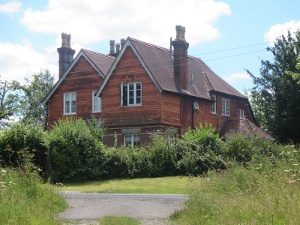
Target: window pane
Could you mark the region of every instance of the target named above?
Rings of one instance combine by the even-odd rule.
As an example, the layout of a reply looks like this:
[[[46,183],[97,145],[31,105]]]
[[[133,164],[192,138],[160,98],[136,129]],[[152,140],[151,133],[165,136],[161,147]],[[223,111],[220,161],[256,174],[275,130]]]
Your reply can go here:
[[[72,102],[73,101],[76,101],[76,93],[70,93],[71,97]]]
[[[72,101],[71,109],[71,113],[76,113],[76,101]]]
[[[68,113],[70,113],[70,101],[65,101],[65,111],[66,115]]]
[[[128,89],[127,84],[123,84],[123,106],[127,106],[128,105],[127,92]]]

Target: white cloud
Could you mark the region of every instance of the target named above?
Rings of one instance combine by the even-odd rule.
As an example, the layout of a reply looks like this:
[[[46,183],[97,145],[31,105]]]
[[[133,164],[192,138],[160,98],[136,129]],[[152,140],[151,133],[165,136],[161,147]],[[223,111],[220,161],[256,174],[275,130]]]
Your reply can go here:
[[[230,75],[224,78],[224,80],[234,87],[236,88],[242,93],[251,86],[252,82],[251,78],[247,72],[243,71],[244,72],[237,72]]]
[[[27,9],[24,14],[21,20],[24,25],[31,31],[49,34],[59,34],[63,32],[71,33],[73,42],[83,46],[94,42],[112,39],[119,39],[125,37],[130,36],[154,43],[168,45],[169,37],[175,35],[175,25],[179,24],[186,26],[186,40],[192,44],[213,40],[219,37],[219,31],[213,26],[215,21],[222,15],[228,15],[231,13],[229,5],[221,1],[211,0],[166,0],[162,1],[144,0],[133,0],[129,2],[124,0],[67,0],[63,1],[59,0],[49,0],[46,9],[40,10]]]
[[[297,21],[293,20],[282,24],[278,24],[271,26],[267,32],[265,34],[265,38],[269,43],[271,46],[276,40],[276,39],[282,35],[286,36],[289,30],[293,34],[298,30],[300,30],[300,22],[299,20]]]
[[[14,13],[19,12],[19,9],[20,11],[22,5],[20,1],[11,1],[6,3],[0,4],[0,14],[1,12],[6,13]]]
[[[50,52],[46,53],[47,51],[38,52],[33,49],[31,45],[27,43],[21,44],[15,44],[7,42],[0,42],[0,71],[1,79],[6,80],[16,80],[24,83],[24,78],[30,78],[31,75],[40,71],[40,70],[47,69],[53,74],[57,74],[58,69],[57,66],[57,54],[52,58],[53,54]]]

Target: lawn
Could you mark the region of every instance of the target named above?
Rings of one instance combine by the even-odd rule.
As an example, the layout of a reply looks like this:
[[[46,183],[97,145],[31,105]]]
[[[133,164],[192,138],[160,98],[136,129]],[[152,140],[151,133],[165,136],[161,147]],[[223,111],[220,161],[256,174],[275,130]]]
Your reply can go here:
[[[135,193],[158,194],[187,194],[188,190],[191,185],[197,179],[193,178],[184,176],[174,176],[172,177],[148,178],[122,179],[103,180],[97,181],[93,181],[77,183],[69,183],[64,185],[61,191],[73,191],[88,192],[111,193]]]
[[[140,222],[136,219],[128,217],[119,217],[107,216],[100,219],[100,225],[140,225]]]

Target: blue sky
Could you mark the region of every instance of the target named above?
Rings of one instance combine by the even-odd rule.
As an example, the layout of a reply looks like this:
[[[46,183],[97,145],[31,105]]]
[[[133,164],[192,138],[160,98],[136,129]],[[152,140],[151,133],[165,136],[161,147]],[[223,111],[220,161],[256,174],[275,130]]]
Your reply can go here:
[[[300,0],[220,0],[133,0],[129,1],[121,0],[33,0],[15,1],[0,0],[0,71],[1,79],[24,81],[24,78],[38,72],[42,69],[49,69],[57,79],[58,69],[57,65],[58,57],[56,49],[60,44],[60,32],[72,33],[72,47],[78,52],[81,47],[104,53],[109,53],[109,39],[119,40],[124,37],[130,36],[144,41],[163,46],[168,48],[170,36],[175,37],[175,24],[186,26],[186,39],[190,43],[189,54],[199,57],[219,75],[239,90],[243,91],[252,87],[251,79],[243,70],[248,69],[255,74],[259,74],[260,63],[262,59],[270,59],[271,55],[265,51],[266,47],[270,46],[279,35],[285,34],[289,28],[293,31],[300,29]]]

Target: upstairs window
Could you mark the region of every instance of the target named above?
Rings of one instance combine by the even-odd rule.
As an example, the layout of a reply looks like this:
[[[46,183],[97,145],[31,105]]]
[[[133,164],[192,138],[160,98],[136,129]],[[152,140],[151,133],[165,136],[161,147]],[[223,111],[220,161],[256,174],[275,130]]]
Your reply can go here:
[[[243,109],[239,109],[238,112],[239,118],[245,118],[245,114]]]
[[[140,146],[140,135],[138,134],[124,134],[124,145],[127,146],[132,147],[136,147]]]
[[[216,108],[217,109],[216,95],[211,95],[211,98],[213,102],[212,103],[211,108],[211,112],[214,114],[218,113],[217,112]]]
[[[127,84],[122,83],[121,86],[121,105],[124,106],[138,106],[142,104],[142,86],[140,82],[136,82],[134,83],[125,83]]]
[[[101,98],[96,96],[95,95],[96,91],[93,91],[92,94],[92,112],[95,113],[101,112]]]
[[[64,115],[75,115],[76,113],[76,92],[71,92],[67,93],[64,93]]]
[[[222,98],[222,115],[226,116],[230,116],[230,100],[225,98]]]

